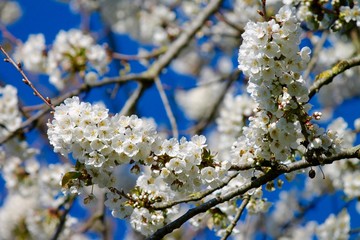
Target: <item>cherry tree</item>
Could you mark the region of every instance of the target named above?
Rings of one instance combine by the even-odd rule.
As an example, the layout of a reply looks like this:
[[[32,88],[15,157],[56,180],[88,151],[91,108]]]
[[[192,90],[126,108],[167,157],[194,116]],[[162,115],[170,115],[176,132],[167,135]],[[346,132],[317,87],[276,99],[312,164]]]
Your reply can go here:
[[[3,78],[0,90],[0,170],[4,184],[0,212],[0,239],[103,239],[118,237],[114,232],[118,218],[124,220],[128,226],[125,239],[185,239],[211,233],[222,239],[252,239],[260,236],[273,239],[346,239],[359,237],[360,187],[359,157],[360,149],[356,138],[360,130],[360,115],[356,99],[360,94],[360,2],[351,0],[312,1],[306,0],[234,0],[185,0],[69,0],[56,3],[67,7],[81,19],[81,24],[70,29],[61,29],[52,40],[43,33],[33,33],[23,40],[12,33],[13,23],[22,19],[22,3],[10,0],[0,2],[1,51],[5,62],[1,72],[17,70],[11,79]],[[347,102],[351,103],[351,115],[341,110]],[[336,202],[336,207],[324,209],[325,201]],[[77,215],[77,209],[88,212],[86,218]],[[24,92],[34,93],[30,99]],[[93,27],[94,20],[101,26]],[[312,212],[320,216],[310,217]],[[30,103],[35,99],[41,103]]]

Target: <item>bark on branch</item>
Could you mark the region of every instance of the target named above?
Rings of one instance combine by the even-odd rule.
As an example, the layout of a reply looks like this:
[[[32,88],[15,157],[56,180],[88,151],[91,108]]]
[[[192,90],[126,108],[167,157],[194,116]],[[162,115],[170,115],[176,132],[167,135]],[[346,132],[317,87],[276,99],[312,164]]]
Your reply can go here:
[[[355,66],[359,66],[360,64],[360,56],[357,56],[353,58],[348,60],[343,60],[339,62],[334,66],[330,69],[323,72],[318,75],[317,76],[313,84],[310,88],[309,95],[309,99],[311,99],[323,86],[328,84],[331,83],[334,78],[338,75],[342,73],[346,70],[351,68]]]
[[[360,145],[347,149],[344,149],[339,153],[330,157],[318,159],[318,163],[304,161],[304,160],[299,161],[286,165],[279,164],[274,166],[266,173],[262,175],[253,181],[249,181],[237,189],[224,195],[216,197],[204,203],[197,207],[190,209],[184,214],[177,219],[156,231],[156,232],[147,239],[149,240],[162,239],[166,235],[170,233],[174,230],[180,227],[187,221],[198,214],[205,212],[215,206],[219,204],[230,200],[235,197],[240,196],[244,194],[251,189],[260,187],[261,186],[283,174],[293,172],[301,169],[305,169],[311,166],[330,164],[336,161],[343,159],[352,158],[356,158],[360,159]]]

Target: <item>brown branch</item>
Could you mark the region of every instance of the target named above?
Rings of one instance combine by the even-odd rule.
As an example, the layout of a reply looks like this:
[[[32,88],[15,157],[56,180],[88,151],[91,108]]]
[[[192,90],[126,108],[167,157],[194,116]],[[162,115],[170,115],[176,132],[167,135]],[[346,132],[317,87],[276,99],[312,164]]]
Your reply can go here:
[[[184,203],[200,200],[214,192],[224,187],[233,179],[238,176],[239,172],[237,172],[237,173],[231,176],[230,177],[228,180],[218,186],[218,187],[210,189],[200,193],[192,194],[194,195],[187,198],[182,199],[170,202],[168,202],[165,204],[158,206],[153,207],[152,209],[157,210],[163,210],[174,206],[179,204]]]
[[[124,106],[123,107],[120,112],[120,115],[129,115],[136,104],[140,98],[140,97],[145,90],[146,88],[144,84],[140,82],[139,82],[137,87],[133,92],[129,98],[127,100]]]
[[[348,60],[343,60],[339,62],[334,66],[330,69],[323,72],[318,75],[317,76],[314,82],[310,88],[309,95],[309,99],[311,99],[323,86],[328,84],[331,83],[334,78],[338,75],[342,73],[346,70],[351,68],[355,66],[359,66],[360,64],[360,55],[355,57]]]
[[[138,60],[155,58],[166,52],[168,48],[165,46],[164,46],[150,52],[146,54],[130,55],[123,54],[114,52],[112,54],[112,58],[124,61],[134,61]]]
[[[56,231],[52,237],[51,240],[56,240],[59,238],[62,231],[65,226],[66,219],[73,205],[75,198],[76,197],[68,197],[65,201],[60,207],[65,206],[64,212],[63,213],[60,217],[60,221],[56,229]]]
[[[44,108],[46,109],[41,110],[29,118],[21,124],[18,128],[11,132],[6,136],[2,139],[0,141],[0,145],[4,144],[6,142],[18,134],[22,133],[24,129],[35,123],[35,122],[39,120],[40,116],[41,117],[48,112],[48,108]]]
[[[170,104],[167,97],[159,77],[155,77],[154,79],[155,83],[156,86],[161,98],[163,104],[168,118],[170,122],[172,130],[172,133],[173,137],[177,139],[179,135],[176,121],[173,113],[171,109]]]
[[[358,228],[350,229],[349,231],[350,236],[351,235],[360,233],[360,227],[356,227]]]
[[[202,132],[215,117],[216,114],[226,94],[230,88],[233,83],[237,80],[241,72],[241,71],[237,69],[229,75],[220,78],[223,80],[227,78],[229,78],[229,79],[226,85],[218,99],[218,100],[211,110],[207,117],[206,117],[201,120],[193,127],[190,130],[192,134],[198,134]]]
[[[225,240],[228,239],[240,218],[245,208],[249,202],[250,198],[247,194],[246,196],[243,197],[243,201],[238,209],[236,214],[233,220],[229,226],[226,229],[225,235],[221,238],[221,240]]]
[[[21,41],[17,38],[10,32],[8,30],[6,26],[2,23],[0,23],[0,32],[2,33],[3,37],[3,38],[7,39],[11,42],[17,46],[21,45]]]
[[[267,15],[266,2],[266,0],[261,0],[262,10],[262,15],[263,13],[262,17],[263,17],[265,21],[268,21],[269,19]]]
[[[33,91],[34,95],[39,97],[42,101],[52,109],[54,110],[54,107],[51,102],[50,98],[45,98],[35,87],[32,83],[27,77],[22,68],[20,63],[15,63],[15,62],[9,55],[1,45],[0,44],[0,49],[6,57],[3,61],[8,62],[12,64],[22,76],[23,78],[23,82],[30,87]]]
[[[223,13],[219,12],[216,15],[216,17],[221,21],[222,21],[228,25],[235,30],[239,32],[239,34],[242,34],[244,31],[243,27],[238,25],[238,24],[233,22],[224,15]]]
[[[201,213],[205,212],[215,206],[219,204],[230,200],[235,197],[240,196],[244,194],[251,189],[260,187],[268,182],[273,180],[285,173],[288,173],[307,168],[311,166],[316,166],[322,164],[330,164],[335,161],[347,158],[360,158],[360,144],[355,147],[345,149],[341,152],[330,157],[319,159],[317,163],[304,161],[303,160],[292,163],[288,165],[284,165],[280,164],[273,167],[266,173],[251,181],[246,182],[240,187],[235,190],[228,193],[214,198],[204,203],[197,207],[190,209],[184,214],[172,222],[163,227],[159,229],[152,235],[147,239],[151,240],[158,239],[162,239],[166,235],[170,233],[176,229],[180,227],[187,221],[191,218]]]
[[[180,52],[185,46],[187,46],[190,41],[201,28],[209,17],[216,11],[217,11],[223,1],[224,0],[212,0],[197,16],[181,33],[177,39],[170,45],[168,51],[159,58],[158,61],[153,64],[149,69],[149,74],[155,77],[159,75],[164,68],[168,66],[168,65]]]

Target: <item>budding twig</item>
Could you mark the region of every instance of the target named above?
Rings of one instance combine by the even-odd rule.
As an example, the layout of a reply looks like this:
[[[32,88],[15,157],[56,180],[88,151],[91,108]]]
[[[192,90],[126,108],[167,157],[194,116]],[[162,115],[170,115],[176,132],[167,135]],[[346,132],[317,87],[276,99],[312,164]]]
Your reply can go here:
[[[8,62],[12,64],[18,71],[22,76],[23,77],[22,81],[27,85],[30,86],[33,91],[34,95],[37,96],[47,105],[53,110],[55,110],[55,109],[51,102],[50,98],[46,97],[46,98],[38,91],[32,83],[27,77],[22,68],[21,63],[15,63],[15,62],[9,55],[1,45],[0,44],[0,49],[6,57],[3,61]]]

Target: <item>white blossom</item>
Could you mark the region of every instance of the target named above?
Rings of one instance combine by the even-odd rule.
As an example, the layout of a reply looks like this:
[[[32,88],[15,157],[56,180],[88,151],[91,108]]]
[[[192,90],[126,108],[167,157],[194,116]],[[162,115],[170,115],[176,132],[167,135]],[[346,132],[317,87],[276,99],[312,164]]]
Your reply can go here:
[[[318,226],[316,233],[316,234],[320,240],[326,240],[324,239],[331,240],[335,240],[349,239],[350,221],[350,217],[346,209],[344,209],[336,216],[333,214],[330,215],[322,225]]]

